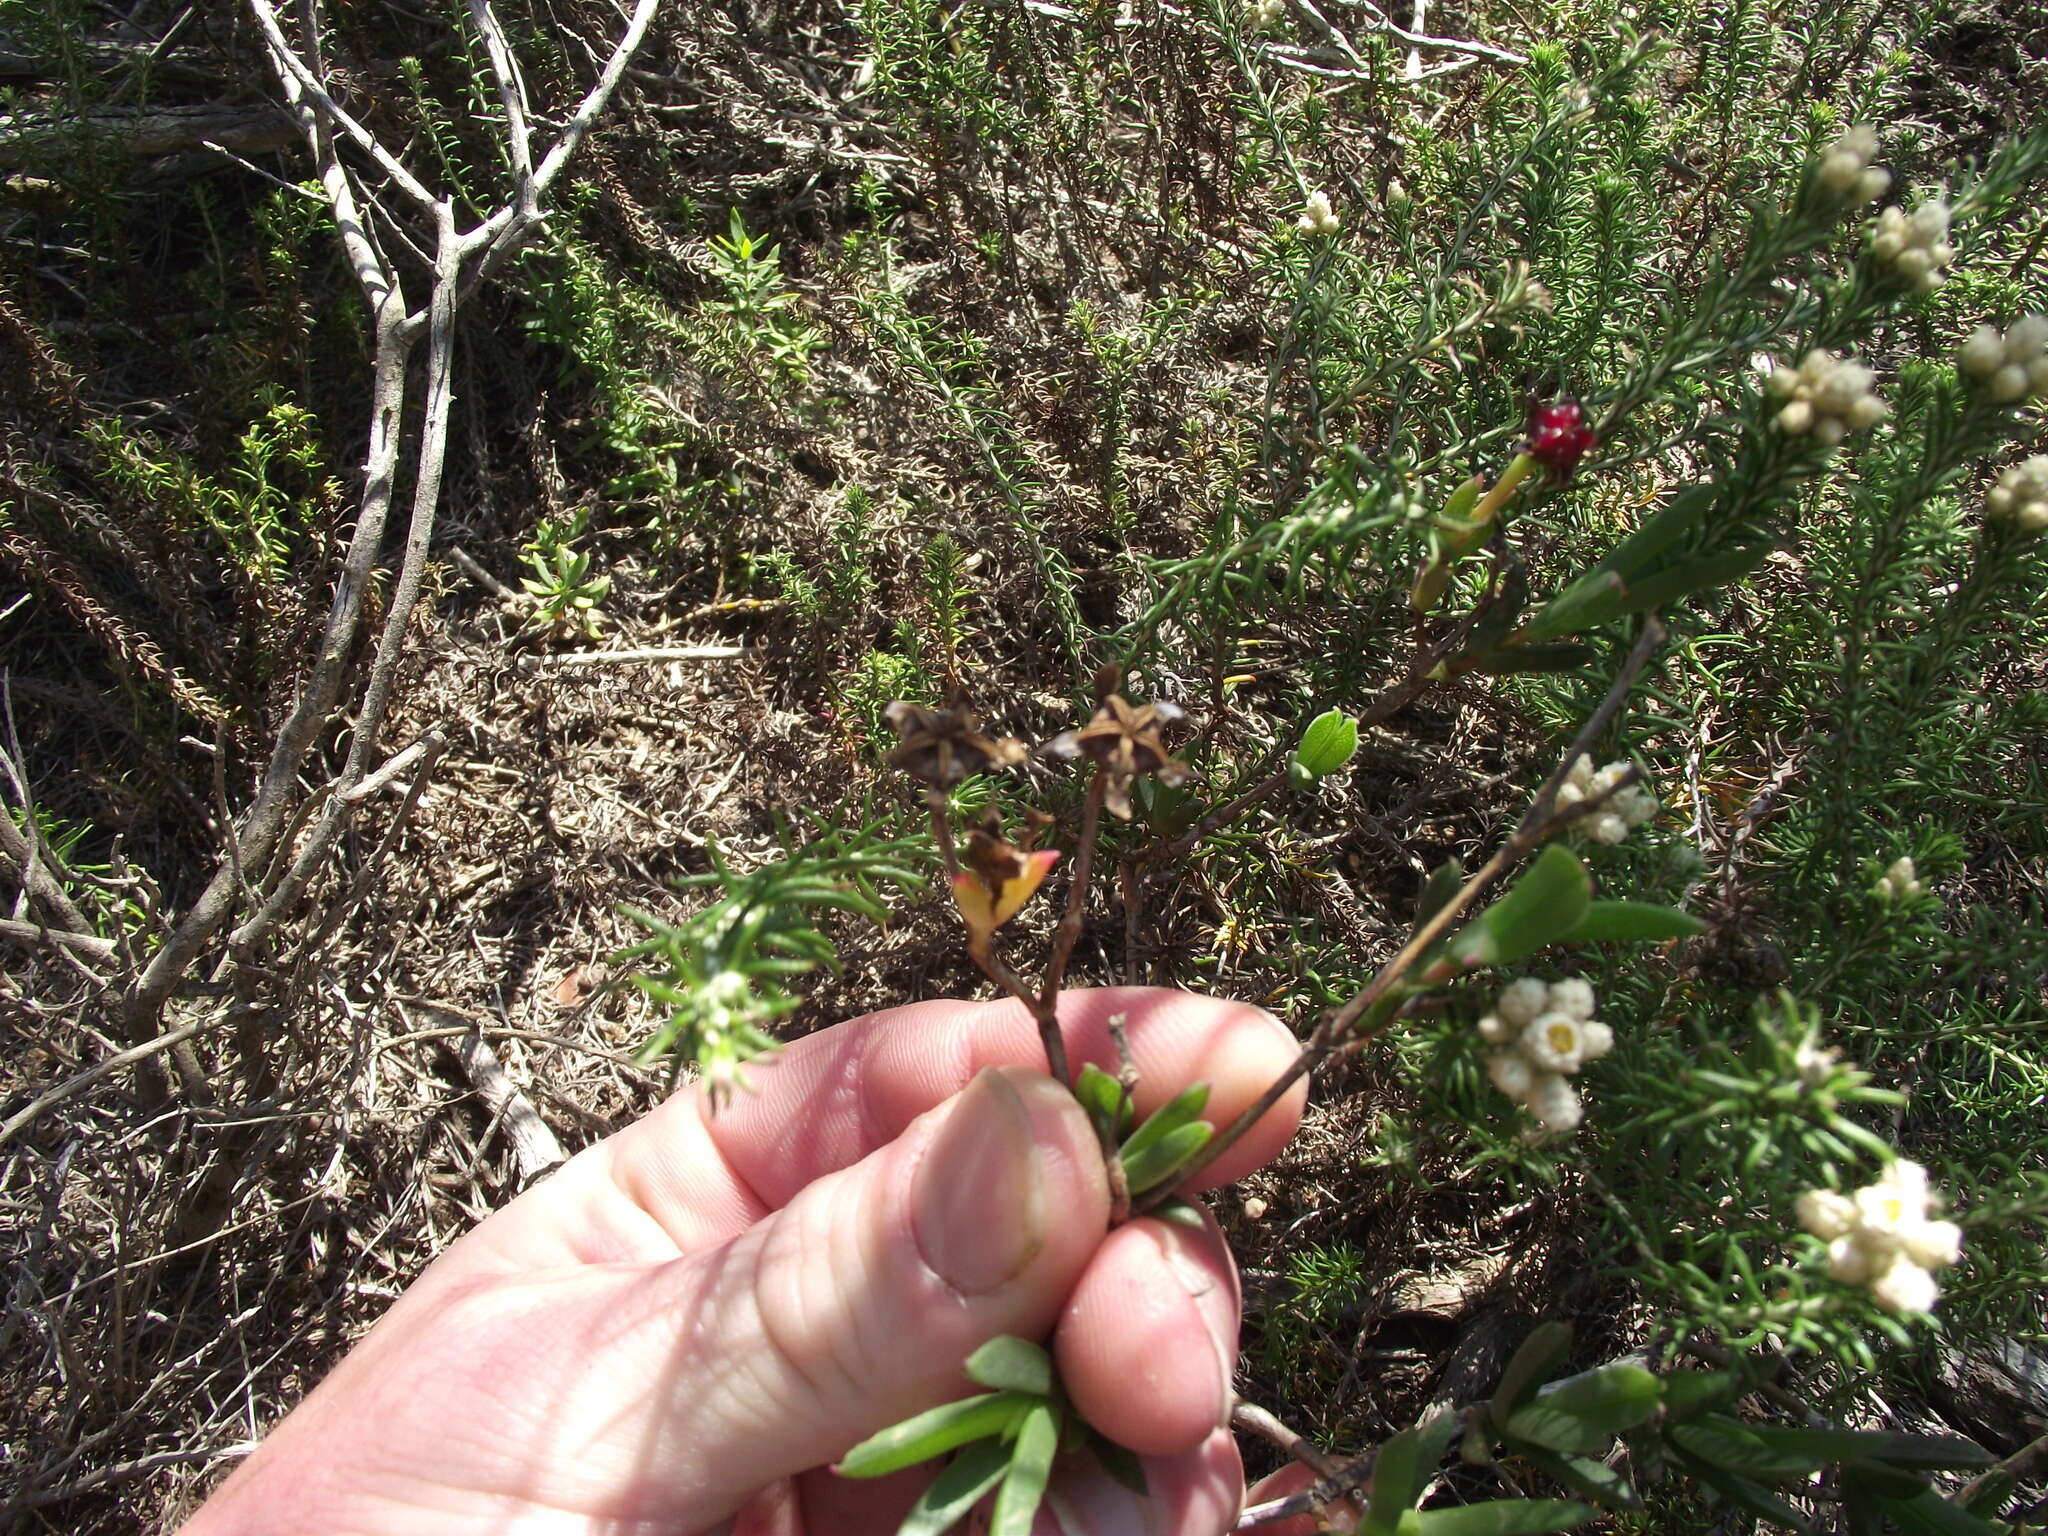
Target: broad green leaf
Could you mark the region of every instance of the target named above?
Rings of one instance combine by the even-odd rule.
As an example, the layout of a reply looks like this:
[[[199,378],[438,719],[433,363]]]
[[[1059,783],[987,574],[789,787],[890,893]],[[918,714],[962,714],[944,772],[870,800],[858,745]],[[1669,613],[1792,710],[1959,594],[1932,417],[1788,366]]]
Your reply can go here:
[[[1694,527],[1714,497],[1712,487],[1691,487],[1648,519],[1608,555],[1584,573],[1541,610],[1525,634],[1532,641],[1552,639],[1588,626],[1584,615],[1596,601],[1625,588],[1665,557]]]
[[[1540,1324],[1523,1342],[1505,1368],[1489,1407],[1489,1415],[1497,1428],[1504,1427],[1511,1412],[1534,1394],[1536,1389],[1568,1352],[1573,1338],[1573,1330],[1569,1324],[1554,1321]]]
[[[1457,967],[1464,970],[1511,964],[1562,938],[1582,919],[1591,901],[1591,881],[1584,867],[1570,850],[1554,842],[1524,871],[1508,892],[1451,939],[1446,952]]]
[[[2001,1524],[1995,1524],[1944,1498],[1931,1489],[1911,1499],[1882,1499],[1882,1506],[1900,1528],[1911,1536],[2004,1536],[2008,1528]]]
[[[1841,1464],[1838,1483],[1866,1488],[1873,1497],[1912,1499],[1932,1485],[1926,1474],[1904,1470],[1884,1463],[1871,1461],[1846,1461]]]
[[[1671,1426],[1666,1433],[1672,1443],[1699,1460],[1748,1478],[1771,1482],[1804,1476],[1816,1471],[1829,1458],[1805,1452],[1771,1446],[1744,1425],[1715,1414],[1692,1423]]]
[[[1994,1459],[1981,1445],[1957,1436],[1900,1433],[1879,1431],[1828,1430],[1756,1425],[1748,1429],[1764,1442],[1790,1450],[1804,1451],[1825,1461],[1877,1460],[1899,1468],[1940,1469],[1976,1468],[1991,1465]]]
[[[1706,931],[1706,925],[1690,914],[1657,904],[1622,900],[1597,900],[1591,902],[1584,916],[1560,941],[1568,943],[1657,941],[1695,936]]]
[[[875,1477],[925,1462],[969,1442],[1005,1433],[1016,1419],[1037,1404],[1034,1398],[1014,1392],[993,1392],[946,1404],[892,1425],[858,1444],[834,1467],[838,1475],[857,1478]]]
[[[946,1466],[925,1490],[897,1530],[897,1536],[941,1536],[968,1517],[974,1507],[1001,1482],[1010,1464],[1010,1447],[996,1440],[986,1440],[967,1447]]]
[[[1374,1461],[1368,1508],[1360,1529],[1370,1536],[1394,1536],[1405,1513],[1410,1513],[1430,1474],[1440,1462],[1459,1425],[1459,1414],[1446,1410],[1424,1424],[1402,1431],[1383,1444]]]
[[[1529,1461],[1568,1489],[1609,1509],[1635,1510],[1643,1508],[1641,1500],[1627,1477],[1617,1470],[1592,1457],[1561,1455],[1531,1447],[1522,1451]]]
[[[1162,1139],[1153,1141],[1134,1155],[1127,1153],[1121,1155],[1129,1191],[1133,1196],[1144,1193],[1173,1178],[1184,1165],[1212,1139],[1215,1129],[1206,1122],[1198,1121],[1175,1128]]]
[[[1570,606],[1561,610],[1562,598],[1553,601],[1525,631],[1525,638],[1532,642],[1556,638],[1654,608],[1704,590],[1730,584],[1759,568],[1775,546],[1767,544],[1731,550],[1690,560],[1631,581],[1606,572],[1601,582]]]
[[[1315,718],[1307,728],[1294,758],[1310,775],[1321,778],[1344,767],[1356,753],[1359,737],[1357,721],[1340,710],[1332,709]]]
[[[1797,1508],[1757,1483],[1678,1450],[1676,1461],[1698,1480],[1737,1508],[1794,1531],[1804,1529],[1805,1518]]]
[[[1059,1422],[1050,1404],[1039,1403],[1026,1414],[1011,1450],[1009,1468],[996,1497],[990,1527],[990,1536],[1027,1536],[1045,1492],[1059,1441]]]
[[[1421,1511],[1417,1536],[1530,1536],[1569,1529],[1594,1517],[1596,1511],[1582,1503],[1554,1500],[1503,1500]]]
[[[1571,1414],[1590,1429],[1610,1437],[1647,1419],[1661,1406],[1663,1389],[1659,1377],[1632,1363],[1609,1366],[1541,1393],[1537,1400],[1541,1406]]]
[[[1019,1337],[1004,1335],[989,1340],[972,1353],[965,1363],[966,1373],[978,1384],[996,1391],[1020,1393],[1049,1398],[1053,1390],[1054,1375],[1052,1359],[1041,1346]]]
[[[1525,1442],[1560,1453],[1589,1455],[1601,1453],[1612,1443],[1614,1436],[1588,1425],[1575,1415],[1552,1407],[1539,1400],[1516,1410],[1509,1415],[1503,1431],[1506,1439]]]

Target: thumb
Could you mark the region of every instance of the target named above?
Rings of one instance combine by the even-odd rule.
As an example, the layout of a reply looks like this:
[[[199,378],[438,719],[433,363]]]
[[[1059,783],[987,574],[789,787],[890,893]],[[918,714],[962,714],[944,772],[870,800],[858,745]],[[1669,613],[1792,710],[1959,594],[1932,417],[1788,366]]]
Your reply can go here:
[[[1101,1155],[1085,1114],[1067,1091],[1043,1076],[1014,1069],[987,1069],[952,1101],[924,1115],[887,1147],[806,1187],[789,1204],[726,1245],[664,1265],[655,1278],[674,1340],[653,1407],[662,1449],[659,1482],[685,1495],[684,1529],[717,1521],[763,1484],[832,1461],[875,1431],[965,1393],[962,1358],[999,1333],[1043,1338],[1107,1229],[1108,1199]]]

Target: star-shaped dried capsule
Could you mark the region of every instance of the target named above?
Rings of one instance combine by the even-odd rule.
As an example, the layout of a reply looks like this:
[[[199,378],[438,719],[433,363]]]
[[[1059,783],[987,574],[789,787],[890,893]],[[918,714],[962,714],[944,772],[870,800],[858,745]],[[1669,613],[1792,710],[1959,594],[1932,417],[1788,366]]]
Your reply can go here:
[[[1027,755],[1024,745],[1012,737],[991,737],[981,732],[979,718],[962,703],[935,710],[902,700],[889,703],[883,716],[899,736],[899,746],[888,755],[888,763],[936,789],[948,789],[970,774],[1019,765]]]
[[[1150,774],[1172,787],[1186,780],[1189,770],[1169,753],[1160,731],[1181,719],[1183,712],[1175,705],[1159,700],[1135,705],[1116,692],[1106,693],[1090,723],[1055,739],[1048,747],[1061,755],[1084,755],[1098,764],[1105,782],[1104,806],[1121,819],[1130,819],[1129,787],[1137,775]]]

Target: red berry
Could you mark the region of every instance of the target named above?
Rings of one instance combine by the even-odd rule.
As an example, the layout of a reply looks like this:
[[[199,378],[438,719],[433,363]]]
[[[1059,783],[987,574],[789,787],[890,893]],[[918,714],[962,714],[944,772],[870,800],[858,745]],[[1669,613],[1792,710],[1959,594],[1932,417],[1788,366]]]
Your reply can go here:
[[[1577,400],[1567,399],[1536,404],[1530,411],[1526,428],[1527,450],[1559,479],[1568,477],[1580,461],[1596,444],[1595,432],[1586,424],[1584,409]]]

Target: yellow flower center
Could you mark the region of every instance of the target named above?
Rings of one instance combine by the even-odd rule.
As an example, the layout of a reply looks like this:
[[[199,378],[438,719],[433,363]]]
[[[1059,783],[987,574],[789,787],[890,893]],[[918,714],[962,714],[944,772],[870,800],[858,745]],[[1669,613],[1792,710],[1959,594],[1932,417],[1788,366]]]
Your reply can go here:
[[[1557,1022],[1548,1028],[1547,1036],[1551,1049],[1558,1054],[1565,1055],[1571,1053],[1576,1041],[1576,1032],[1572,1025]]]
[[[1903,1221],[1905,1209],[1904,1202],[1896,1196],[1885,1201],[1882,1206],[1884,1216],[1888,1224],[1897,1224]]]

